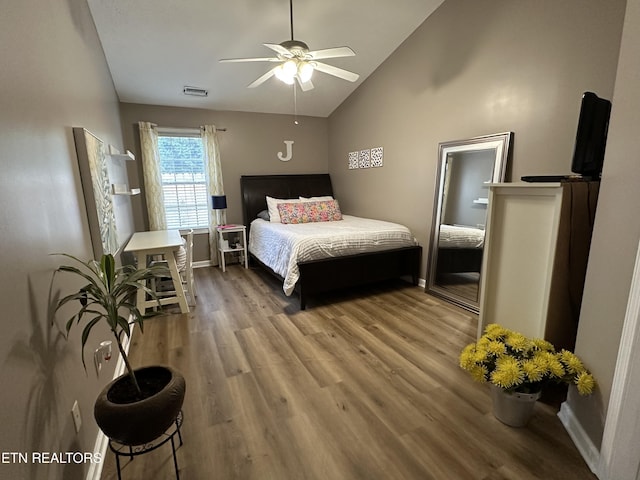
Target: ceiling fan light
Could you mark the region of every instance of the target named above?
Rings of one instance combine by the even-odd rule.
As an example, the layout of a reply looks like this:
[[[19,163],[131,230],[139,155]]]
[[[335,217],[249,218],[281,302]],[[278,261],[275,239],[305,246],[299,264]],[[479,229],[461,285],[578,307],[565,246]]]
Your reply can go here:
[[[297,70],[297,66],[295,60],[287,60],[287,61],[275,68],[275,74],[278,79],[289,85],[293,84]]]
[[[298,75],[302,83],[307,82],[311,79],[314,69],[313,65],[311,63],[302,61],[298,67]]]
[[[284,77],[282,65],[278,65],[274,70],[275,75],[279,80],[284,81]]]
[[[275,76],[281,81],[287,84],[292,84],[293,82],[293,77],[288,76],[284,70],[282,65],[279,65],[275,70]]]
[[[282,66],[283,72],[287,78],[288,77],[293,78],[297,72],[297,65],[295,61],[293,60],[287,60]]]

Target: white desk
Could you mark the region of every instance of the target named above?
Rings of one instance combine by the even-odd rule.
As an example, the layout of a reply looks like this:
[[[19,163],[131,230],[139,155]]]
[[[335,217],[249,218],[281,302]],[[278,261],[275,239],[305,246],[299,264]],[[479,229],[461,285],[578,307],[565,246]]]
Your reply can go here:
[[[160,299],[161,305],[179,303],[182,314],[190,311],[185,295],[175,258],[174,252],[178,250],[183,244],[183,240],[180,234],[179,230],[162,230],[160,231],[136,232],[132,236],[124,249],[125,252],[131,252],[135,254],[140,268],[147,265],[147,260],[148,256],[157,255],[163,255],[168,264],[176,293],[175,297],[167,297]],[[147,308],[157,306],[158,300],[146,300],[146,295],[143,289],[138,289],[137,294],[137,307],[143,315]]]

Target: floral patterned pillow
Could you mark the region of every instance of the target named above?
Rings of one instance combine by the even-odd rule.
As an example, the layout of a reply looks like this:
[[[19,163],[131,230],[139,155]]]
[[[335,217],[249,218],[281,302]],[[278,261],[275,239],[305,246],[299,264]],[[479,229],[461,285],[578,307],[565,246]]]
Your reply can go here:
[[[316,222],[337,221],[342,219],[342,215],[337,200],[329,200],[327,201],[310,201],[298,203],[279,203],[277,206],[282,224],[294,224]]]

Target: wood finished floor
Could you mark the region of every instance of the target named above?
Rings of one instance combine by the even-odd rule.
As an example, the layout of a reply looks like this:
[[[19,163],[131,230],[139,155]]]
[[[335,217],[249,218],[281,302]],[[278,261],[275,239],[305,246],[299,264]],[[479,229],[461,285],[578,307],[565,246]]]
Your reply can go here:
[[[378,286],[326,297],[322,302],[311,298],[307,311],[298,311],[297,299],[285,297],[276,281],[261,272],[231,265],[224,274],[216,268],[196,269],[197,305],[190,314],[170,314],[146,322],[144,335],[135,334],[130,355],[135,366],[159,363],[172,365],[184,374],[188,386],[184,405],[183,446],[177,451],[181,480],[235,479],[318,480],[384,479],[463,480],[595,479],[577,451],[551,407],[538,402],[531,424],[521,429],[504,426],[491,415],[488,387],[473,382],[457,365],[458,352],[475,338],[477,317],[426,294],[422,289],[404,284]],[[124,464],[123,479],[175,479],[169,444]],[[108,452],[102,478],[115,480],[115,460]]]

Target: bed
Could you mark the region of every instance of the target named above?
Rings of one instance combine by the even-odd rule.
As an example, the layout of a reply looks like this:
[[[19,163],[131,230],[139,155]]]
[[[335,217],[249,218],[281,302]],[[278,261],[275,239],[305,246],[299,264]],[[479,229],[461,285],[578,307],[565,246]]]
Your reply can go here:
[[[441,224],[439,229],[438,246],[437,271],[438,275],[452,273],[480,272],[481,270],[485,232],[481,229],[466,226]]]
[[[258,222],[252,224],[258,217],[259,213],[267,209],[266,197],[289,199],[301,197],[319,197],[333,194],[330,176],[326,174],[303,174],[299,175],[259,175],[241,176],[241,186],[243,217],[244,223],[247,227],[249,242],[249,254],[252,265],[258,265],[281,280],[285,289],[298,292],[301,310],[305,309],[308,298],[319,293],[402,277],[409,276],[414,285],[418,284],[421,253],[422,248],[413,241],[402,246],[389,245],[387,249],[306,260],[297,262],[297,279],[293,288],[290,284],[285,285],[286,278],[257,257],[251,249],[252,229]],[[341,223],[339,222],[320,222],[324,223]]]

